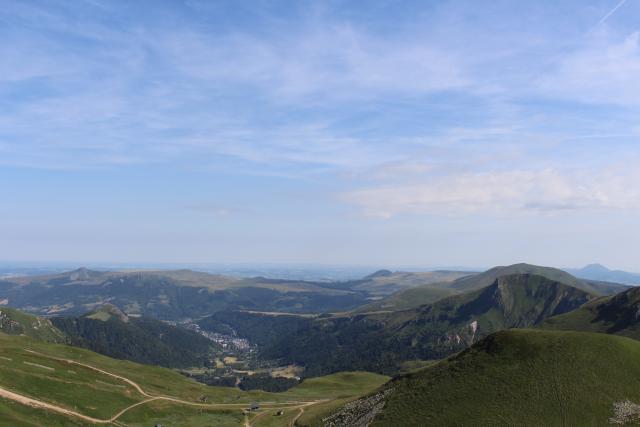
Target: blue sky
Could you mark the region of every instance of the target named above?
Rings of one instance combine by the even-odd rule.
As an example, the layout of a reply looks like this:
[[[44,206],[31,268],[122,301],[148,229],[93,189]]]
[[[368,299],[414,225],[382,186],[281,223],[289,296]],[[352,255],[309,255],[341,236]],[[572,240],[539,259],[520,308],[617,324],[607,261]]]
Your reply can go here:
[[[426,266],[455,265],[486,266],[523,261],[572,267],[594,261],[639,271],[636,244],[640,239],[640,121],[640,1],[634,0],[563,1],[371,1],[289,2],[267,1],[4,1],[0,18],[0,259],[29,261],[128,262],[257,262]]]

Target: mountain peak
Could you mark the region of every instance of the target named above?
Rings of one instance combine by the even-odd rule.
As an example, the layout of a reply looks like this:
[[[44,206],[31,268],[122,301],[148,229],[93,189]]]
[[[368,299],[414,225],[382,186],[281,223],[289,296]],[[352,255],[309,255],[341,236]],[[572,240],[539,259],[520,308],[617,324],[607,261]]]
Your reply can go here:
[[[365,277],[366,279],[370,279],[380,277],[388,277],[393,275],[393,272],[389,270],[383,269],[381,269]]]
[[[81,267],[68,273],[67,273],[70,280],[75,281],[87,281],[100,275],[100,272],[89,269],[85,267]]]
[[[583,273],[584,272],[601,272],[605,273],[606,272],[610,272],[611,270],[601,264],[597,263],[592,263],[582,268]]]

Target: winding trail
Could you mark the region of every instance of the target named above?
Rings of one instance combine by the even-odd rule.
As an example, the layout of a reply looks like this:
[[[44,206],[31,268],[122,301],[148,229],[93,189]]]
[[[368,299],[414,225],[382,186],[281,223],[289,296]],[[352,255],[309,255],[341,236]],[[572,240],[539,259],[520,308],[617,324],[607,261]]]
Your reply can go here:
[[[90,365],[79,362],[69,359],[65,359],[52,356],[41,353],[31,350],[25,350],[26,352],[50,359],[84,367],[125,382],[133,387],[141,394],[146,397],[154,397],[145,392],[138,384],[128,378],[117,375],[103,370]]]
[[[296,422],[304,413],[304,406],[303,406],[299,408],[299,413],[290,421],[288,426],[290,427],[294,427]]]
[[[110,423],[112,420],[103,420],[84,415],[77,412],[44,402],[16,393],[10,391],[0,387],[0,397],[28,406],[36,408],[44,409],[59,413],[64,415],[73,416],[92,423],[101,424]]]
[[[131,405],[123,409],[108,419],[101,419],[82,414],[72,410],[36,399],[11,391],[0,386],[0,398],[4,398],[28,406],[41,409],[44,409],[64,415],[75,417],[94,424],[103,424],[116,423],[116,420],[128,411],[138,406],[154,401],[161,400],[168,401],[180,404],[210,409],[233,409],[246,406],[248,403],[234,403],[208,404],[192,402],[168,396],[155,396],[145,392],[139,384],[128,378],[95,367],[90,365],[73,360],[60,358],[48,355],[31,350],[25,350],[26,352],[50,359],[84,367],[127,383],[131,386],[146,399]],[[310,401],[302,402],[298,401],[282,402],[263,402],[283,408],[300,409],[300,413],[293,419],[289,425],[293,426],[297,420],[304,412],[304,407],[325,401],[325,400]],[[254,422],[266,413],[262,413],[251,422],[246,415],[244,422],[245,427],[249,427],[253,426]]]

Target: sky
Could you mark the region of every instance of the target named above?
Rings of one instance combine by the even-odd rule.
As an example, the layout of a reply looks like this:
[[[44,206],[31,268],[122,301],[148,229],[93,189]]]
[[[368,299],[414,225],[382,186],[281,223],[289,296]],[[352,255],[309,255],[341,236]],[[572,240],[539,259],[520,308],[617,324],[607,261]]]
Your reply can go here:
[[[260,263],[401,266],[490,266],[524,262],[567,267],[599,262],[611,267],[640,271],[637,249],[640,228],[640,0],[492,1],[231,1],[3,0],[0,10],[0,261]]]

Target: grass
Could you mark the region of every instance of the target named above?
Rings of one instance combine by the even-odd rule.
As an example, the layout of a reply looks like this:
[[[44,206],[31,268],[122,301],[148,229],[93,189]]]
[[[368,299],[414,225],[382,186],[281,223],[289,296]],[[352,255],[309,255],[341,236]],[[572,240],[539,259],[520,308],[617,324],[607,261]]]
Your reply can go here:
[[[48,319],[37,317],[8,307],[0,306],[0,331],[10,334],[21,334],[44,341],[51,342],[64,342],[64,336],[58,329],[54,327]],[[15,323],[13,327],[9,326],[11,322]]]
[[[390,377],[368,372],[341,372],[335,374],[319,377],[304,380],[301,384],[293,388],[282,394],[292,398],[309,400],[320,399],[338,399],[348,397],[359,396],[379,387],[388,381]]]
[[[306,409],[304,413],[297,421],[296,425],[300,427],[323,427],[322,419],[330,415],[344,405],[356,399],[354,398],[341,398],[324,403],[312,406]]]
[[[324,398],[330,400],[305,408],[305,412],[297,421],[297,426],[322,426],[321,419],[330,414],[339,407],[363,395],[371,392],[379,388],[389,380],[387,376],[366,372],[342,372],[323,377],[319,377],[306,380],[298,386],[290,390],[291,394],[308,398]]]
[[[22,405],[11,401],[0,399],[0,426],[23,427],[43,427],[42,420],[46,418],[46,427],[76,427],[88,425],[87,424],[74,419],[64,417],[59,415]]]
[[[207,387],[168,369],[113,359],[82,349],[64,345],[48,344],[22,337],[16,337],[0,334],[0,357],[11,359],[12,363],[0,358],[0,366],[4,366],[8,383],[0,376],[2,383],[10,387],[16,385],[15,390],[24,390],[29,388],[31,382],[45,381],[81,381],[74,378],[94,382],[98,380],[113,383],[114,379],[76,365],[69,365],[40,356],[25,353],[25,349],[64,359],[70,359],[98,367],[109,372],[124,376],[138,383],[151,394],[160,395],[180,396],[185,400],[196,402],[200,396],[206,396],[210,402],[228,403],[235,402],[250,402],[263,397],[266,393],[257,392],[247,393],[233,389],[217,387]],[[54,374],[28,365],[24,365],[25,361],[55,368]],[[20,372],[24,372],[27,376],[23,384],[13,384],[20,381]],[[75,371],[77,375],[66,372],[68,370]]]
[[[152,401],[136,407],[125,413],[118,421],[133,426],[143,426],[159,424],[175,426],[241,426],[245,421],[240,409],[252,402],[260,402],[266,412],[275,413],[277,405],[296,404],[318,400],[353,399],[378,387],[389,379],[380,375],[359,372],[338,374],[307,380],[284,393],[244,392],[234,388],[211,387],[196,382],[168,369],[137,364],[132,362],[112,359],[83,349],[62,345],[46,343],[21,336],[11,336],[0,333],[0,386],[14,392],[96,418],[107,419],[122,409],[147,399],[131,385],[119,379],[80,365],[67,363],[66,360],[77,361],[129,379],[137,383],[149,394],[174,397],[189,402],[198,403],[203,396],[209,404],[224,404],[229,405],[214,409],[164,401]],[[31,408],[0,398],[0,425],[23,426],[41,426],[45,417],[49,426],[78,426],[86,424],[73,418],[68,418],[39,409]],[[268,414],[260,417],[256,425],[287,426],[289,420],[297,415],[298,409],[285,409],[285,415],[278,417]]]
[[[354,310],[354,312],[361,312],[392,311],[411,309],[422,305],[434,303],[439,300],[459,293],[458,291],[448,288],[438,288],[433,285],[426,285],[422,286],[401,290],[381,300],[373,302]]]
[[[250,419],[255,427],[284,427],[289,426],[289,422],[297,416],[299,412],[299,408],[293,408],[291,409],[284,409],[282,415],[277,415],[278,410],[265,410]]]
[[[106,375],[78,366],[71,366],[65,363],[18,351],[3,346],[0,350],[1,355],[12,360],[0,359],[0,377],[2,385],[13,391],[18,391],[24,395],[64,407],[97,418],[107,418],[120,409],[138,402],[142,397],[135,389]]]
[[[528,330],[510,330],[497,333],[459,355],[416,373],[399,378],[390,384],[394,389],[385,407],[372,426],[544,426],[604,426],[613,415],[613,404],[627,399],[640,404],[640,343],[626,338],[601,334]]]
[[[638,307],[640,307],[640,288],[636,287],[613,296],[600,298],[582,306],[578,309],[562,315],[551,317],[539,326],[544,329],[555,330],[571,330],[583,332],[597,332],[614,334],[640,340],[640,324],[638,316]]]
[[[151,402],[148,404],[142,405],[133,409],[122,416],[119,421],[131,427],[142,427],[153,426],[157,424],[165,425],[174,427],[207,427],[211,426],[226,427],[237,427],[241,425],[244,419],[240,409],[234,410],[215,410],[195,409],[176,404],[169,402]]]

